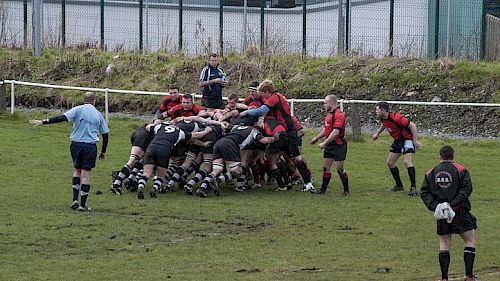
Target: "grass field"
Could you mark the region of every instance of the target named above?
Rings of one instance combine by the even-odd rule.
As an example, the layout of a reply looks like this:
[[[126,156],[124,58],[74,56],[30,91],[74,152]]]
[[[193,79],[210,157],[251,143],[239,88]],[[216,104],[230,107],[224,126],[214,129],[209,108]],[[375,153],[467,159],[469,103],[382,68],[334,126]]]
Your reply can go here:
[[[158,199],[137,200],[135,194],[126,193],[118,198],[107,191],[111,179],[110,172],[121,167],[129,157],[129,134],[142,121],[123,118],[111,119],[110,145],[106,160],[99,162],[93,174],[90,202],[92,213],[71,212],[71,158],[69,154],[69,123],[32,128],[27,119],[49,116],[45,113],[0,116],[0,132],[2,142],[0,149],[0,280],[437,280],[440,276],[437,260],[438,246],[434,218],[419,198],[412,198],[403,193],[392,194],[387,190],[394,184],[385,163],[390,143],[387,133],[379,141],[350,142],[346,165],[350,178],[352,196],[340,198],[340,182],[335,173],[326,196],[316,196],[295,191],[277,193],[270,187],[241,194],[233,192],[230,186],[224,188],[221,196],[202,199],[179,193],[161,194]],[[456,161],[469,168],[474,186],[472,198],[473,213],[478,219],[476,271],[482,280],[500,280],[500,242],[498,238],[500,215],[499,163],[500,159],[500,140],[453,140],[423,137],[421,141],[425,147],[416,154],[417,183],[420,187],[424,171],[437,163],[437,151],[441,145],[450,144],[456,148]],[[459,279],[464,273],[462,257],[463,244],[456,236],[452,245],[450,275]],[[305,153],[318,185],[321,177],[322,153],[314,146],[304,144]],[[402,162],[399,166],[407,189],[408,178]]]

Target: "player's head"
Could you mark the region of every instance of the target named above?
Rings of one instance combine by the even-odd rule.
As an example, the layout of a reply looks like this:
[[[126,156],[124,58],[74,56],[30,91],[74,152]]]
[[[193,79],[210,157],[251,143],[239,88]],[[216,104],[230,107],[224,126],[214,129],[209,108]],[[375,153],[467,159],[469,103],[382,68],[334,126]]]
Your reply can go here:
[[[264,127],[265,118],[262,116],[260,117],[259,117],[255,125],[259,128],[263,129]]]
[[[273,93],[276,91],[272,81],[268,79],[267,79],[263,81],[259,84],[258,91],[262,94],[264,98],[268,98]]]
[[[191,110],[193,107],[193,98],[191,94],[184,94],[182,99],[182,103],[181,103],[184,110]]]
[[[454,150],[451,146],[447,145],[441,147],[439,153],[441,161],[442,160],[453,160],[454,156]]]
[[[86,103],[95,105],[96,99],[96,97],[94,93],[90,92],[86,92],[83,99],[84,103]]]
[[[325,97],[324,104],[324,109],[328,112],[330,112],[334,110],[337,106],[337,97],[334,95],[328,95]]]
[[[215,68],[216,67],[217,67],[219,63],[219,59],[217,54],[216,53],[212,53],[209,57],[209,64],[210,66]]]
[[[387,116],[389,112],[390,108],[388,103],[384,101],[381,101],[376,104],[376,112],[377,116],[383,118]]]
[[[179,97],[180,96],[179,87],[177,84],[170,84],[169,87],[169,93],[171,97],[173,100],[177,100]]]
[[[228,96],[227,107],[232,110],[236,109],[239,98],[237,94],[233,93],[232,93]]]
[[[259,83],[257,81],[253,81],[255,82],[250,83],[249,88],[250,94],[251,94],[253,99],[258,99],[260,96],[260,92],[258,91]]]

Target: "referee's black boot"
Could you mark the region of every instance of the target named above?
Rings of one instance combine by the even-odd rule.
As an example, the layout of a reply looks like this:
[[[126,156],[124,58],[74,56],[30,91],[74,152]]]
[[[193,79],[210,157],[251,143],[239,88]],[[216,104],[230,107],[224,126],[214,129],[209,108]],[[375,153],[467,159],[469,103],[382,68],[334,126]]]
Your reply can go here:
[[[396,192],[405,190],[404,189],[404,187],[402,186],[396,186],[398,185],[395,186],[391,189],[389,190],[392,192]]]

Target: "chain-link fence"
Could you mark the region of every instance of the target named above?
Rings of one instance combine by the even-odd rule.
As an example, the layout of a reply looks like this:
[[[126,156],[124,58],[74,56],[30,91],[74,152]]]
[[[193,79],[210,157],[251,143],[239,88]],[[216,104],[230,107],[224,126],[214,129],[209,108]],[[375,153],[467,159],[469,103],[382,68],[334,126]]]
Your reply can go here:
[[[473,59],[482,59],[489,44],[496,40],[489,40],[490,33],[486,31],[486,15],[500,12],[500,5],[494,0],[473,1],[463,0],[235,0],[44,0],[42,12],[42,47],[62,47],[103,48],[111,50],[174,51],[180,50],[190,55],[211,53],[243,52],[250,47],[264,54],[291,53],[321,57],[343,54],[381,57],[391,55],[402,57],[431,58],[442,57],[463,57]],[[0,3],[0,43],[5,46],[31,46],[32,20],[32,5],[34,0],[5,0]]]

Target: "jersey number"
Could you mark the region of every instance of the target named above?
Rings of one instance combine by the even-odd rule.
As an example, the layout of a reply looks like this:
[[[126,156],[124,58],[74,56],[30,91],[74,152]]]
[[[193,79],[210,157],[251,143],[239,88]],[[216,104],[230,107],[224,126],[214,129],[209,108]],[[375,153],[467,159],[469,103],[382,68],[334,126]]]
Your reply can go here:
[[[175,128],[168,126],[166,127],[165,128],[165,133],[173,133],[175,130]]]

